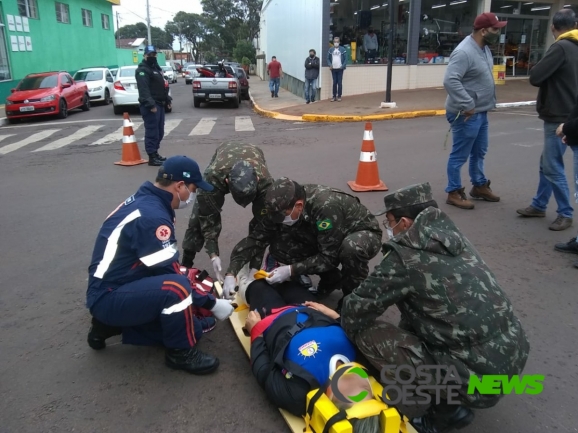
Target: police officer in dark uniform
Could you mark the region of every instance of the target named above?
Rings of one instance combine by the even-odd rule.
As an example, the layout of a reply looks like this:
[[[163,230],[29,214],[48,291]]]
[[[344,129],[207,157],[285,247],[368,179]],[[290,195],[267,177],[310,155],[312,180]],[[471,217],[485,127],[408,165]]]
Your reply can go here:
[[[107,338],[122,334],[123,344],[148,345],[161,345],[166,348],[165,361],[170,368],[183,370],[195,374],[206,374],[215,370],[219,364],[218,359],[197,349],[196,345],[202,334],[202,326],[193,313],[193,305],[211,310],[217,319],[224,320],[232,314],[233,308],[229,301],[218,299],[198,288],[191,286],[188,279],[180,273],[179,256],[175,234],[175,209],[182,209],[195,202],[197,188],[210,192],[214,188],[203,179],[197,163],[186,156],[174,156],[167,159],[159,170],[155,183],[145,182],[136,193],[124,201],[108,216],[98,234],[89,271],[89,278],[86,304],[93,317],[88,337],[88,345],[95,350],[105,349]]]
[[[145,48],[144,61],[140,63],[135,73],[139,95],[139,106],[141,114],[143,118],[145,129],[145,150],[149,157],[149,166],[159,166],[167,159],[158,154],[158,150],[164,134],[165,112],[165,108],[171,109],[171,103],[172,99],[168,94],[168,87],[166,86],[163,72],[157,61],[157,54],[154,46],[150,45]]]

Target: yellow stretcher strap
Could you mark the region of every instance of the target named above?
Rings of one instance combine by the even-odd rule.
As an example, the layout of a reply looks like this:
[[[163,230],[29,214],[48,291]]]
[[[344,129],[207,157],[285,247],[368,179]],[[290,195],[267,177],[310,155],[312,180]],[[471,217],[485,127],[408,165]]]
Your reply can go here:
[[[254,277],[256,280],[261,279],[268,278],[270,274],[263,270],[260,270],[254,274]]]

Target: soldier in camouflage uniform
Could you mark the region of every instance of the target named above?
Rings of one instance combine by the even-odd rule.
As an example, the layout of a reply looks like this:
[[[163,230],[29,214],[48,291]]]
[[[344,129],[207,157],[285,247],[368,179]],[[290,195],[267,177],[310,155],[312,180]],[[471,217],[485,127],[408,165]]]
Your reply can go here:
[[[319,293],[324,294],[340,288],[347,295],[366,278],[369,272],[368,262],[380,252],[382,232],[376,219],[360,202],[358,198],[336,189],[319,185],[301,185],[287,178],[282,178],[275,181],[266,193],[265,204],[269,217],[261,221],[249,236],[236,245],[231,255],[231,260],[228,272],[229,276],[235,276],[245,264],[255,257],[262,257],[264,249],[269,245],[270,252],[276,261],[285,265],[274,270],[267,281],[273,284],[308,274],[320,274]],[[337,269],[340,263],[343,269]]]
[[[222,282],[218,240],[222,227],[220,214],[227,194],[231,194],[236,203],[244,207],[252,203],[253,218],[249,225],[249,231],[263,215],[265,191],[272,184],[273,180],[266,165],[265,157],[261,149],[251,144],[247,144],[230,142],[222,144],[217,148],[209,164],[204,173],[204,179],[215,188],[212,192],[200,191],[190,217],[189,224],[183,240],[183,253],[182,266],[192,267],[196,253],[200,252],[204,244],[207,253],[211,258],[217,278]],[[259,268],[261,263],[256,261],[253,267]]]
[[[425,416],[413,419],[412,423],[419,432],[432,433],[444,431],[449,427],[462,427],[473,421],[473,412],[468,408],[487,408],[495,405],[503,395],[466,394],[470,375],[521,375],[529,353],[529,343],[509,300],[498,284],[494,275],[472,245],[461,233],[448,216],[438,209],[432,197],[430,184],[412,185],[384,197],[385,209],[376,215],[387,214],[386,228],[391,238],[383,246],[384,258],[367,279],[344,300],[341,317],[343,328],[371,363],[379,369],[386,365],[451,365],[456,367],[463,385],[459,393],[460,405],[441,405],[431,407]],[[399,308],[401,315],[399,327],[377,319],[393,304]]]

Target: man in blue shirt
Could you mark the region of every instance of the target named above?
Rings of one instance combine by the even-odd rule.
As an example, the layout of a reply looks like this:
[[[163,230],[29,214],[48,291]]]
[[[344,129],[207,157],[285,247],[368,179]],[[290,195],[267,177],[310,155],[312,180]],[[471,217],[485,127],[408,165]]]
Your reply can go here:
[[[201,324],[193,314],[192,305],[211,310],[217,319],[224,320],[232,314],[233,308],[228,301],[216,299],[211,295],[191,285],[186,277],[180,272],[179,257],[175,235],[175,209],[183,209],[195,201],[197,187],[210,192],[214,187],[203,180],[198,164],[186,156],[175,156],[166,160],[159,170],[155,183],[145,182],[136,193],[124,201],[107,217],[97,237],[89,270],[89,279],[86,304],[93,317],[88,337],[88,345],[95,350],[105,349],[105,340],[112,336],[122,334],[123,344],[148,345],[162,345],[166,348],[165,361],[168,366],[195,374],[208,374],[219,366],[219,359],[198,350],[195,345],[202,334]]]

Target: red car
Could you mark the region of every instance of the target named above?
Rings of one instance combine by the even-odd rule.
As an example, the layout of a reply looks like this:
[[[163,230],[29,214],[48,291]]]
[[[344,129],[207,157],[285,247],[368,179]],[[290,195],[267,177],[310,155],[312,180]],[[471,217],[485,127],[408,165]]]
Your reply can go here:
[[[56,115],[60,118],[67,118],[69,110],[80,108],[84,111],[90,110],[90,99],[86,82],[75,82],[67,72],[44,72],[31,74],[23,78],[7,99],[5,109],[7,118],[10,123],[15,123],[24,118],[48,115]]]

